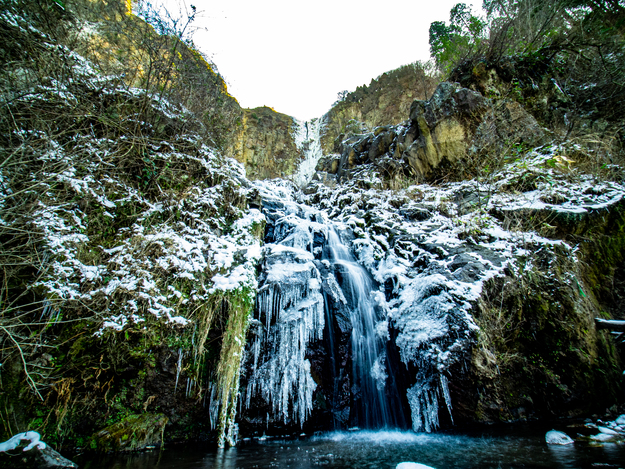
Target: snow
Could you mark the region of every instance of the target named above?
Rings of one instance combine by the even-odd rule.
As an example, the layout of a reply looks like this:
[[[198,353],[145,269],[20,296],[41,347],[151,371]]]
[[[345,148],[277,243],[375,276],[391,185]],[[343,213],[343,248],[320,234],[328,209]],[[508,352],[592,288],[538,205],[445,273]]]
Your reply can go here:
[[[319,160],[323,155],[320,140],[321,133],[324,127],[323,118],[320,118],[305,122],[297,121],[294,134],[294,141],[299,151],[304,155],[304,159],[300,163],[294,178],[295,182],[301,187],[304,187],[311,179],[315,172],[315,168]]]
[[[402,462],[402,463],[397,464],[396,469],[434,469],[433,467],[418,463],[410,462]]]
[[[39,433],[34,431],[28,431],[21,433],[15,435],[7,441],[0,443],[0,453],[3,452],[10,451],[16,448],[20,445],[21,441],[31,441],[22,451],[28,451],[36,447],[40,450],[46,449],[47,445],[39,439],[41,438]]]
[[[566,434],[562,432],[554,430],[546,432],[545,439],[547,444],[554,445],[569,445],[574,443],[573,439],[572,439]]]

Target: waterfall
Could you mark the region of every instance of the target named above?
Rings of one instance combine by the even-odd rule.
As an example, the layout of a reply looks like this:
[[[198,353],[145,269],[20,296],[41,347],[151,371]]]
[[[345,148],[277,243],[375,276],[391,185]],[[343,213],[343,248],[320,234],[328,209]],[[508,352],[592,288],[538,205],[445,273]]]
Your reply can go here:
[[[390,338],[385,313],[378,303],[382,293],[367,271],[357,263],[335,227],[325,214],[290,200],[286,192],[265,182],[266,186],[261,192],[266,217],[268,221],[263,269],[260,278],[254,318],[251,322],[245,378],[244,407],[257,413],[254,419],[302,426],[313,410],[313,396],[320,385],[330,413],[348,413],[335,421],[337,427],[357,426],[364,428],[405,427],[402,403],[389,369],[388,344]],[[341,331],[335,331],[336,314],[341,314]],[[310,348],[323,349],[323,360]],[[348,345],[341,348],[335,335],[341,335],[343,343]],[[311,365],[310,353],[316,354],[317,362]],[[341,400],[348,401],[348,409],[341,408]]]
[[[322,156],[322,150],[320,140],[321,131],[323,127],[322,118],[316,118],[306,122],[296,121],[296,125],[294,137],[297,148],[301,151],[304,156],[294,177],[295,182],[301,187],[305,186],[310,180],[315,172],[315,168],[319,160]]]
[[[375,428],[403,426],[404,422],[399,395],[392,379],[388,381],[388,373],[386,345],[389,339],[388,323],[376,302],[375,293],[379,293],[367,271],[357,263],[333,227],[328,230],[327,257],[348,309],[352,328],[350,340],[352,367],[352,424],[365,428]]]

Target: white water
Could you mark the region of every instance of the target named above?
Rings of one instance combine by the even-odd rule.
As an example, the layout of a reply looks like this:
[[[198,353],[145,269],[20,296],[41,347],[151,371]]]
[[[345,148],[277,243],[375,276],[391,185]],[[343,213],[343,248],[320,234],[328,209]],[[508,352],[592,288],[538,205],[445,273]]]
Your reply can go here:
[[[305,122],[297,121],[297,125],[294,137],[297,148],[303,153],[304,159],[300,164],[294,178],[295,182],[301,187],[305,186],[311,179],[315,172],[315,168],[319,160],[322,156],[322,150],[320,140],[321,131],[323,127],[322,118],[318,118]]]
[[[387,374],[386,367],[386,353],[385,348],[387,337],[378,332],[385,318],[378,317],[372,293],[376,290],[368,273],[357,263],[335,230],[332,228],[328,230],[327,244],[330,260],[342,292],[348,303],[352,328],[351,338],[352,378],[352,387],[354,394],[355,408],[351,411],[357,413],[358,425],[364,428],[380,428],[394,425],[394,421],[385,392]]]

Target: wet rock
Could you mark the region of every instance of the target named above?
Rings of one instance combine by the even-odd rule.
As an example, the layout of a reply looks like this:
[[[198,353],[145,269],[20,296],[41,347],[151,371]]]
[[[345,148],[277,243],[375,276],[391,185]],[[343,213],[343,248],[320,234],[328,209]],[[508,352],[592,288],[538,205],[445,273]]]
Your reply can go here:
[[[401,462],[403,463],[399,463],[396,467],[396,469],[435,469],[430,466],[427,466],[419,463],[409,462]]]
[[[19,448],[13,451],[4,453],[0,453],[0,468],[23,469],[50,469],[73,468],[77,468],[78,465],[67,459],[51,448],[47,446],[44,449],[34,448],[28,451],[23,451]]]
[[[545,438],[547,444],[556,445],[569,445],[575,443],[569,436],[562,432],[554,430],[550,430],[552,431],[547,432]]]
[[[76,464],[62,456],[57,452],[40,440],[40,435],[36,432],[29,431],[15,435],[10,439],[4,443],[0,443],[0,468],[29,469],[33,469],[78,468]]]
[[[165,426],[168,421],[167,417],[161,414],[153,414],[147,413],[139,415],[132,415],[117,423],[95,433],[90,439],[88,443],[88,448],[98,452],[125,452],[142,450],[150,446],[161,446]]]

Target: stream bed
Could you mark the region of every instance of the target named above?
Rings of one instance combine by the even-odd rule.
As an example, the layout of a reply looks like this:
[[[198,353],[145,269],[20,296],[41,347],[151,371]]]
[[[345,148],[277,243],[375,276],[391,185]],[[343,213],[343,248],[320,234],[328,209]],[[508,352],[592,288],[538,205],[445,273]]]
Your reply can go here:
[[[394,431],[364,431],[332,432],[294,438],[271,438],[242,441],[238,447],[222,450],[211,447],[180,447],[172,446],[148,452],[104,457],[77,456],[73,459],[84,469],[207,469],[290,468],[303,469],[320,467],[349,469],[364,468],[394,469],[400,462],[417,462],[437,469],[452,468],[474,469],[502,468],[625,468],[625,445],[607,444],[597,447],[581,441],[569,446],[550,446],[545,443],[544,434],[553,427],[523,425],[512,428],[490,428],[483,431],[468,433],[441,432],[432,434]],[[556,424],[555,429],[566,430],[571,437],[576,435],[575,430]]]

